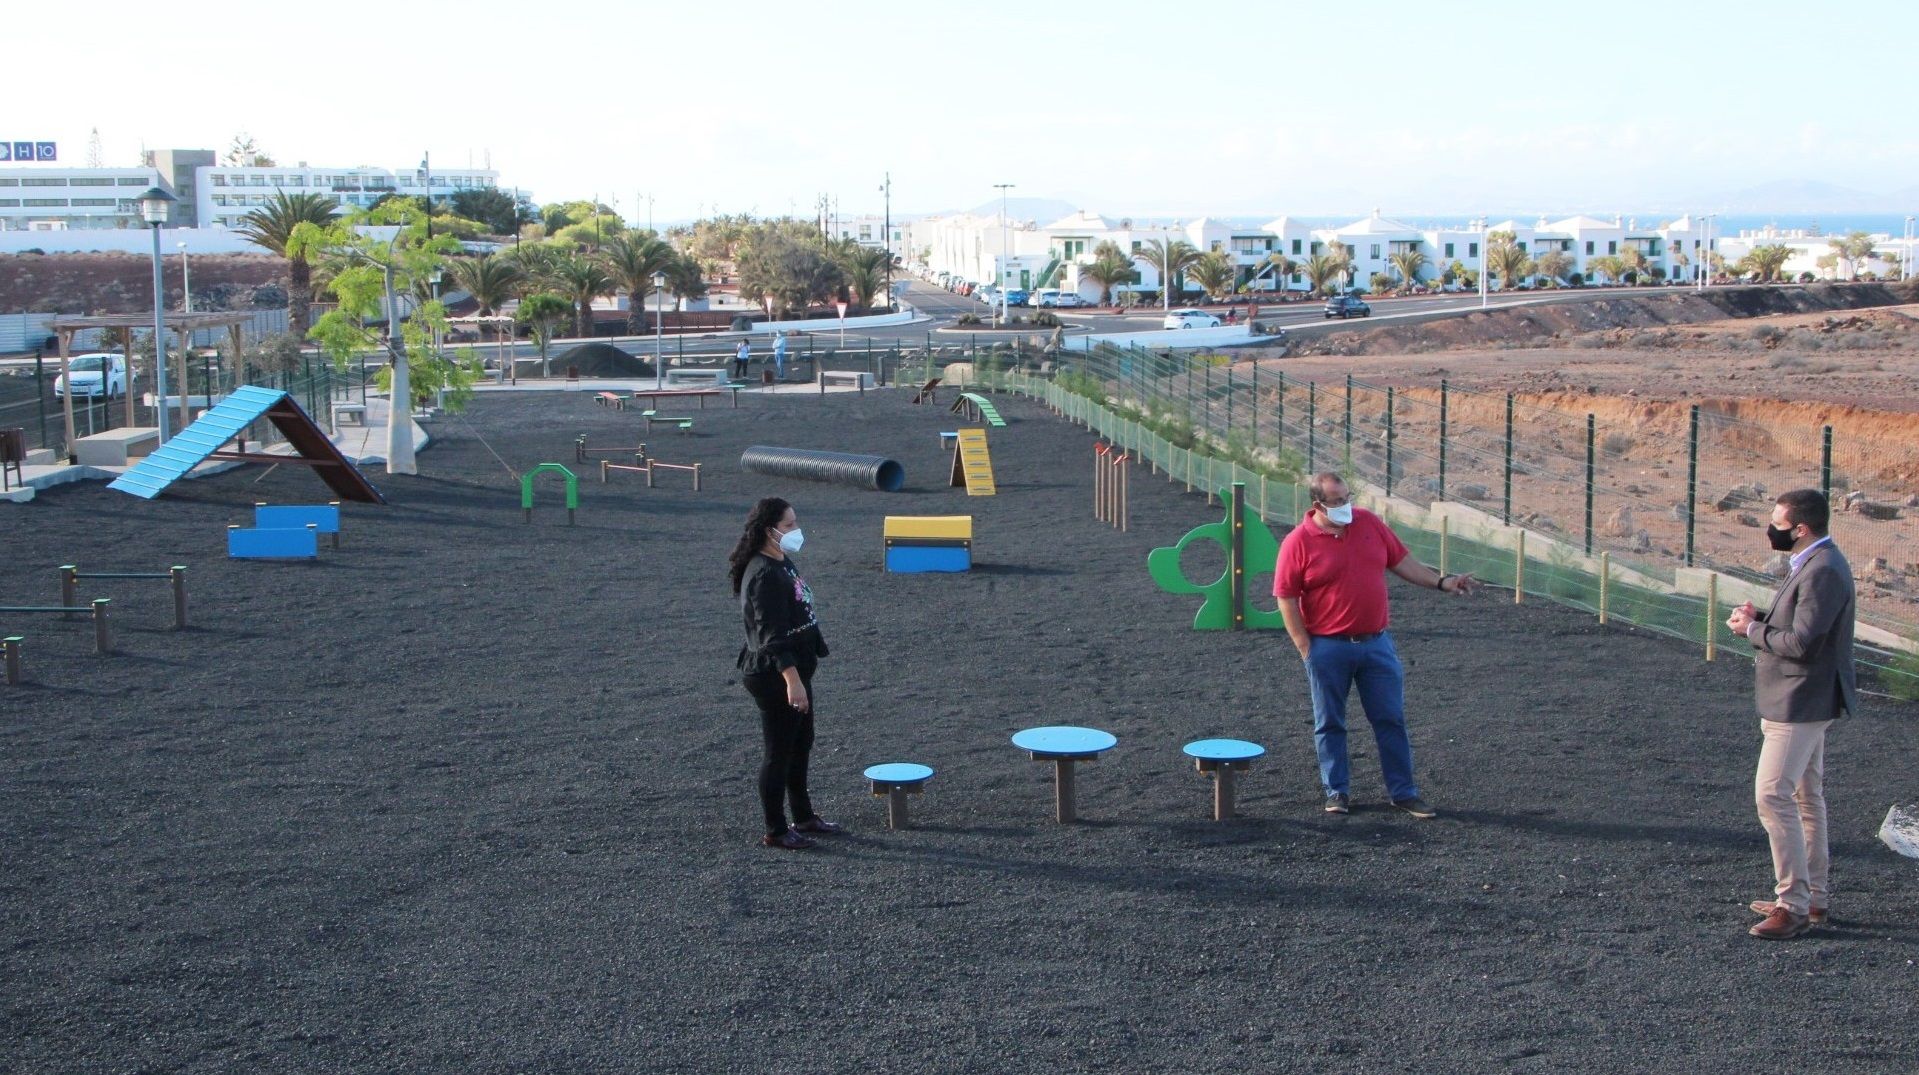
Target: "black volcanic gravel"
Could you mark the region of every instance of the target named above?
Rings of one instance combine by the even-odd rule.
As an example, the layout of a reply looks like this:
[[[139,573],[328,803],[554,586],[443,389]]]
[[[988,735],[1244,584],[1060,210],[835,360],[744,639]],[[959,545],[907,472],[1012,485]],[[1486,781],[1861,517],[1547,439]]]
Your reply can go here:
[[[579,526],[568,528],[549,484],[529,527],[503,463],[572,462],[572,439],[633,444],[641,421],[566,392],[482,396],[466,418],[437,423],[418,478],[373,475],[391,506],[349,505],[343,547],[308,565],[227,562],[221,531],[252,503],[322,500],[322,486],[300,467],[243,468],[146,503],[87,483],[0,508],[0,602],[51,602],[59,563],[125,570],[190,565],[194,628],[172,633],[163,583],[88,585],[116,602],[121,655],[95,659],[87,625],[0,617],[0,629],[27,635],[27,686],[0,690],[0,1070],[12,1072],[1055,1072],[1912,1071],[1919,1062],[1919,871],[1873,839],[1888,803],[1914,797],[1915,710],[1877,701],[1829,742],[1836,927],[1807,940],[1771,945],[1743,935],[1771,872],[1749,785],[1758,743],[1747,665],[1494,591],[1462,603],[1393,584],[1420,779],[1442,817],[1421,823],[1383,806],[1376,757],[1355,712],[1355,814],[1321,814],[1302,674],[1282,635],[1192,632],[1193,599],[1156,591],[1143,557],[1221,510],[1141,474],[1129,534],[1100,527],[1090,515],[1090,436],[1022,400],[1001,404],[1013,424],[991,434],[1001,493],[988,500],[948,489],[937,433],[954,418],[885,392],[759,397],[697,413],[696,432],[652,437],[659,458],[705,463],[704,490],[584,471]],[[751,499],[774,492],[796,501],[809,540],[801,560],[834,650],[817,679],[816,801],[853,831],[803,855],[758,847],[757,722],[732,669],[739,628],[722,563]],[[754,443],[884,453],[906,464],[908,490],[892,495],[739,473],[739,451]],[[973,513],[979,567],[957,577],[880,572],[882,515]],[[1080,775],[1081,824],[1052,823],[1050,772],[1007,744],[1019,727],[1060,722],[1108,728],[1120,746]],[[1208,785],[1178,752],[1185,740],[1219,734],[1260,740],[1271,753],[1242,783],[1242,820],[1210,822]],[[889,832],[859,772],[889,759],[937,766],[911,831]]]

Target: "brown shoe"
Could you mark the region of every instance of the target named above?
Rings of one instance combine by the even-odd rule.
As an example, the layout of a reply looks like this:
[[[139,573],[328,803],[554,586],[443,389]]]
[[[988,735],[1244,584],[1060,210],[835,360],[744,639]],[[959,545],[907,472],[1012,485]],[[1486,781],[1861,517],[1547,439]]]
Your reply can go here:
[[[792,850],[801,850],[815,847],[815,841],[790,829],[778,834],[769,834],[762,837],[762,843],[764,847]]]
[[[1750,928],[1749,934],[1754,937],[1771,940],[1782,940],[1796,938],[1812,928],[1808,917],[1793,914],[1784,907],[1775,906],[1764,921]]]
[[[1829,924],[1829,908],[1813,906],[1809,908],[1808,920],[1812,927],[1823,927]],[[1749,908],[1753,913],[1763,916],[1771,915],[1776,905],[1775,901],[1755,900],[1749,904]]]
[[[815,834],[835,835],[842,834],[845,830],[843,825],[816,816],[807,820],[796,823],[792,828],[801,832]]]

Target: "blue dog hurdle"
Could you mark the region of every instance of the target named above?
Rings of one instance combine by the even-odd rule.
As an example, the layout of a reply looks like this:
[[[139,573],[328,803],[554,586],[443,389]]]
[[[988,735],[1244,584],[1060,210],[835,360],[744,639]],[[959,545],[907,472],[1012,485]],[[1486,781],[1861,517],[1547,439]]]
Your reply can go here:
[[[228,552],[231,559],[318,559],[318,529],[316,524],[309,524],[301,528],[244,528],[234,525],[228,527]]]
[[[298,529],[311,525],[315,526],[318,534],[330,535],[330,547],[338,549],[341,529],[340,502],[334,501],[324,505],[271,505],[256,501],[254,523],[256,529]]]

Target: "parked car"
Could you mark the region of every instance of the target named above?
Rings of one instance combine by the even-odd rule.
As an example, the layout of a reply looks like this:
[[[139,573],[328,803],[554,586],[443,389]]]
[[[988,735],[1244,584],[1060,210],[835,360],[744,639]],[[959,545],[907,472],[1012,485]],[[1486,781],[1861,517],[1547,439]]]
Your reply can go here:
[[[1165,317],[1163,323],[1163,329],[1186,329],[1219,327],[1222,321],[1216,316],[1197,309],[1177,309],[1169,312]]]
[[[1091,305],[1084,298],[1075,292],[1063,291],[1057,295],[1054,305],[1061,308],[1079,308]]]
[[[125,396],[126,388],[126,365],[122,355],[111,353],[90,353],[77,356],[69,360],[68,371],[55,378],[54,392],[55,398],[64,398],[70,381],[75,396],[98,397],[101,393],[104,380],[107,397]]]
[[[1043,288],[1031,291],[1027,300],[1026,305],[1033,308],[1048,308],[1056,306],[1060,293],[1059,289],[1053,288]]]
[[[1372,311],[1369,304],[1355,296],[1343,295],[1329,298],[1324,308],[1323,317],[1329,319],[1334,317],[1347,318],[1354,316],[1370,316]]]
[[[1018,288],[1009,288],[1005,294],[1005,301],[1008,306],[1021,306],[1026,305],[1030,297],[1028,291]]]

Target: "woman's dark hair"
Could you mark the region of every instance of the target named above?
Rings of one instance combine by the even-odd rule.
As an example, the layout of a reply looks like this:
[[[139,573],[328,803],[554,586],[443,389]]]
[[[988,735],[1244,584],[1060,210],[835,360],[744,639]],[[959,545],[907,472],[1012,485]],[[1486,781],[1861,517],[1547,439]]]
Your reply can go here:
[[[791,506],[789,502],[777,497],[766,497],[757,502],[747,516],[741,536],[729,557],[731,588],[736,597],[740,592],[744,571],[751,560],[763,547],[770,531],[777,526]]]

